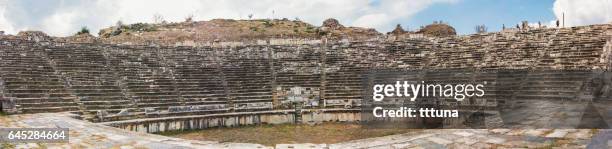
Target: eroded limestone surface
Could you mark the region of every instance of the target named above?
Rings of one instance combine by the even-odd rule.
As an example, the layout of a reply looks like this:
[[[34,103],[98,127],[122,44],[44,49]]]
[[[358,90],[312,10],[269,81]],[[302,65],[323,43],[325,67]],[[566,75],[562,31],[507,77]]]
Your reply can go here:
[[[0,128],[70,128],[70,139],[69,143],[51,143],[47,144],[27,143],[16,144],[15,148],[35,148],[39,147],[56,148],[270,148],[258,144],[238,143],[222,143],[211,141],[201,141],[187,140],[151,134],[127,131],[112,127],[71,118],[70,116],[75,116],[68,113],[42,113],[38,114],[33,114],[15,115],[0,117]]]
[[[544,148],[550,147],[557,148],[584,148],[588,146],[601,146],[608,147],[612,136],[612,130],[574,129],[445,129],[427,130],[404,134],[350,141],[334,144],[279,144],[274,147],[245,143],[223,143],[212,141],[199,141],[179,139],[152,134],[134,132],[71,118],[69,113],[42,113],[36,114],[15,115],[0,117],[0,127],[18,128],[55,127],[70,128],[70,143],[45,144],[27,143],[16,144],[16,148],[35,148],[39,147],[56,148],[322,148],[439,148],[535,148],[539,147]]]

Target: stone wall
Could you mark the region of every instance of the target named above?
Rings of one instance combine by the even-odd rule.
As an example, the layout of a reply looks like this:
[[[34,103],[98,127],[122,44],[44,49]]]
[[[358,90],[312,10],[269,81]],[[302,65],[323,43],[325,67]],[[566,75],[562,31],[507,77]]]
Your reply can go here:
[[[222,127],[235,127],[251,125],[270,124],[280,124],[295,123],[296,121],[293,111],[287,110],[282,111],[272,111],[260,112],[238,113],[216,114],[192,116],[172,117],[167,117],[151,119],[143,119],[113,122],[106,122],[102,124],[111,126],[127,130],[141,132],[151,133],[171,131],[180,131],[209,128]],[[323,110],[317,111],[313,110],[303,111],[303,122],[313,123],[330,122],[358,122],[361,117],[358,110]]]

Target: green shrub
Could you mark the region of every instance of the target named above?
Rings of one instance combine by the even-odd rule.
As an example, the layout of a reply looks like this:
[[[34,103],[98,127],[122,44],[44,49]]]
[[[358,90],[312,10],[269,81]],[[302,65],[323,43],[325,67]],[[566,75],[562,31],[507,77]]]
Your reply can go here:
[[[308,33],[314,33],[315,32],[313,27],[311,26],[307,26],[305,32]]]
[[[129,25],[125,26],[121,26],[123,27],[121,28],[129,31],[133,31],[148,32],[155,31],[158,29],[153,25],[145,23],[136,23],[134,24]]]
[[[258,28],[256,27],[250,27],[250,30],[254,32],[257,32],[258,30]]]
[[[77,35],[86,34],[90,34],[90,33],[89,29],[85,26],[83,27],[82,27],[80,31],[75,34]]]
[[[16,146],[14,144],[6,143],[7,142],[0,144],[0,148],[5,149],[14,149]]]
[[[328,34],[328,32],[326,31],[321,30],[317,29],[317,32],[319,36],[324,36]]]
[[[266,27],[272,27],[273,25],[274,24],[269,21],[271,20],[264,20],[263,23],[264,21],[263,25]]]

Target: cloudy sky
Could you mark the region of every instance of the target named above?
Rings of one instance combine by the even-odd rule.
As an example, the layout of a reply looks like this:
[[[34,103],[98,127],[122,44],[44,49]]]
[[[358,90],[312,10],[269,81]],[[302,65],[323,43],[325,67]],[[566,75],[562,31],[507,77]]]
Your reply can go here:
[[[173,22],[182,21],[189,15],[193,15],[196,20],[208,20],[216,18],[247,19],[249,14],[253,14],[253,18],[297,18],[315,25],[320,25],[323,20],[330,17],[337,18],[344,25],[376,28],[379,32],[387,32],[393,29],[397,23],[407,28],[413,30],[437,20],[441,20],[448,23],[456,28],[460,34],[469,34],[473,32],[473,27],[478,24],[484,24],[489,27],[489,31],[500,30],[502,25],[512,27],[524,19],[533,23],[540,21],[544,24],[549,24],[565,13],[566,26],[594,24],[612,22],[612,0],[506,0],[502,1],[480,0],[289,0],[285,1],[269,0],[132,0],[0,0],[0,29],[10,34],[14,34],[22,30],[41,30],[55,36],[65,36],[74,34],[81,26],[86,26],[96,33],[99,29],[113,25],[119,20],[125,23],[152,22],[155,14],[163,16],[165,20]]]

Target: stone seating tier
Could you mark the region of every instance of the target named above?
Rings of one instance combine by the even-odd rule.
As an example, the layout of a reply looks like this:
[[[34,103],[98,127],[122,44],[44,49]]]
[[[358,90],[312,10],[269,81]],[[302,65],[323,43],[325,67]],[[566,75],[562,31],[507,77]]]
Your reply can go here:
[[[610,70],[610,50],[612,25],[608,24],[556,29],[538,29],[526,31],[504,32],[444,38],[404,38],[391,41],[372,40],[368,41],[287,45],[258,45],[187,47],[126,46],[93,44],[47,43],[43,44],[22,40],[2,40],[0,46],[0,78],[4,98],[14,98],[22,111],[29,113],[52,111],[79,111],[87,116],[97,114],[114,119],[127,119],[150,116],[204,114],[208,112],[179,107],[218,105],[224,105],[216,112],[271,110],[277,108],[288,108],[280,105],[291,99],[304,99],[320,101],[316,108],[357,108],[362,99],[364,74],[376,70],[418,70],[422,69],[437,70],[467,68],[476,70],[531,69],[601,69]],[[503,76],[488,74],[476,74],[463,78],[479,80],[508,79],[507,86],[491,89],[487,99],[460,103],[465,106],[507,103],[494,98],[512,98],[566,100],[575,100],[584,82],[591,79],[580,74],[526,74]],[[451,76],[456,79],[452,71],[427,73],[425,80],[444,81]],[[522,96],[511,96],[518,92]]]

